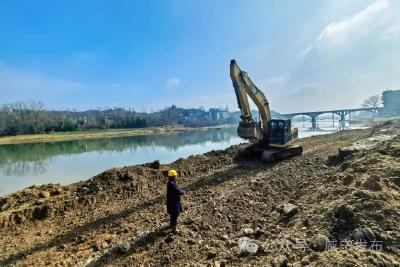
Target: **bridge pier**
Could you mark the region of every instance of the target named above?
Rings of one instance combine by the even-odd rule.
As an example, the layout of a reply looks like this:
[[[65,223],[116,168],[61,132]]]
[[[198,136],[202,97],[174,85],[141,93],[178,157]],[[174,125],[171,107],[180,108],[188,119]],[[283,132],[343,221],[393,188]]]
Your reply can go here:
[[[346,129],[345,128],[345,115],[346,114],[342,113],[340,115],[340,125],[339,129],[342,130]]]
[[[351,111],[346,110],[342,110],[334,113],[336,113],[336,114],[340,116],[339,125],[339,131],[344,130],[346,129],[345,120],[345,116],[351,113],[349,112]]]
[[[317,124],[317,122],[318,114],[309,114],[309,115],[311,118],[311,125],[312,123],[311,129],[314,130],[318,130],[319,128]]]
[[[351,112],[349,112],[349,127],[351,127],[351,119],[352,115],[351,117]]]

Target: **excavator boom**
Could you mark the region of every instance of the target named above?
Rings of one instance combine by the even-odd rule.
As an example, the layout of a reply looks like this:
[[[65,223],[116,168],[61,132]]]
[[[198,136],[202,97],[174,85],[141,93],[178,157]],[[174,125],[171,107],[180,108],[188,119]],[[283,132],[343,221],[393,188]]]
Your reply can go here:
[[[242,113],[241,117],[242,121],[238,128],[238,135],[253,142],[263,142],[268,145],[268,129],[271,118],[269,104],[264,94],[251,80],[247,73],[240,69],[235,60],[231,60],[230,67],[230,75],[232,80],[238,103],[238,106]],[[261,125],[254,121],[252,117],[248,101],[247,94],[256,105],[261,115],[262,121],[262,130]]]

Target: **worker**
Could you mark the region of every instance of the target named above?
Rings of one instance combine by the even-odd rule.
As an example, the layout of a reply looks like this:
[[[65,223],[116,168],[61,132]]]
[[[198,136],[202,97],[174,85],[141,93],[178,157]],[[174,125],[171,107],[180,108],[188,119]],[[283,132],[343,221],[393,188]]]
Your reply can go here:
[[[180,199],[180,196],[185,194],[185,191],[184,191],[177,187],[176,180],[177,176],[177,172],[174,170],[169,170],[168,174],[167,193],[167,211],[170,216],[170,226],[173,232],[177,234],[177,221],[179,214],[183,211]]]

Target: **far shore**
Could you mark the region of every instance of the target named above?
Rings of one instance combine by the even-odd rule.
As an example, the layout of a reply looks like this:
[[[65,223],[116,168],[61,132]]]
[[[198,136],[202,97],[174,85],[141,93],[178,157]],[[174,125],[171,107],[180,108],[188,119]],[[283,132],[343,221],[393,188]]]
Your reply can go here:
[[[152,127],[146,128],[124,129],[116,129],[94,130],[82,131],[62,132],[58,132],[46,134],[19,135],[13,136],[8,136],[0,137],[0,145],[17,144],[27,143],[50,142],[57,142],[84,139],[107,138],[124,137],[133,136],[150,135],[165,134],[167,133],[178,132],[200,130],[206,130],[212,128],[223,128],[231,125],[222,125],[202,127],[186,127],[179,125],[166,125],[168,126]]]

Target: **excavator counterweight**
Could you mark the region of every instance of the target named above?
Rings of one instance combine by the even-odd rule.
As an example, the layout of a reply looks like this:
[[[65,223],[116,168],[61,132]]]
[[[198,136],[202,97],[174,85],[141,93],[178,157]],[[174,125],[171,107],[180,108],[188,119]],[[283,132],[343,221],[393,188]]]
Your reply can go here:
[[[268,101],[264,94],[251,80],[247,73],[240,69],[235,60],[231,60],[230,67],[230,76],[232,80],[234,89],[238,102],[238,106],[241,112],[241,120],[239,124],[237,132],[239,137],[249,140],[253,144],[249,146],[242,151],[242,155],[246,157],[260,157],[264,162],[269,162],[303,154],[303,147],[296,145],[292,145],[293,141],[298,138],[298,128],[292,128],[290,119],[271,119],[271,114]],[[261,122],[255,121],[252,116],[248,100],[248,95],[256,105],[261,116]]]

